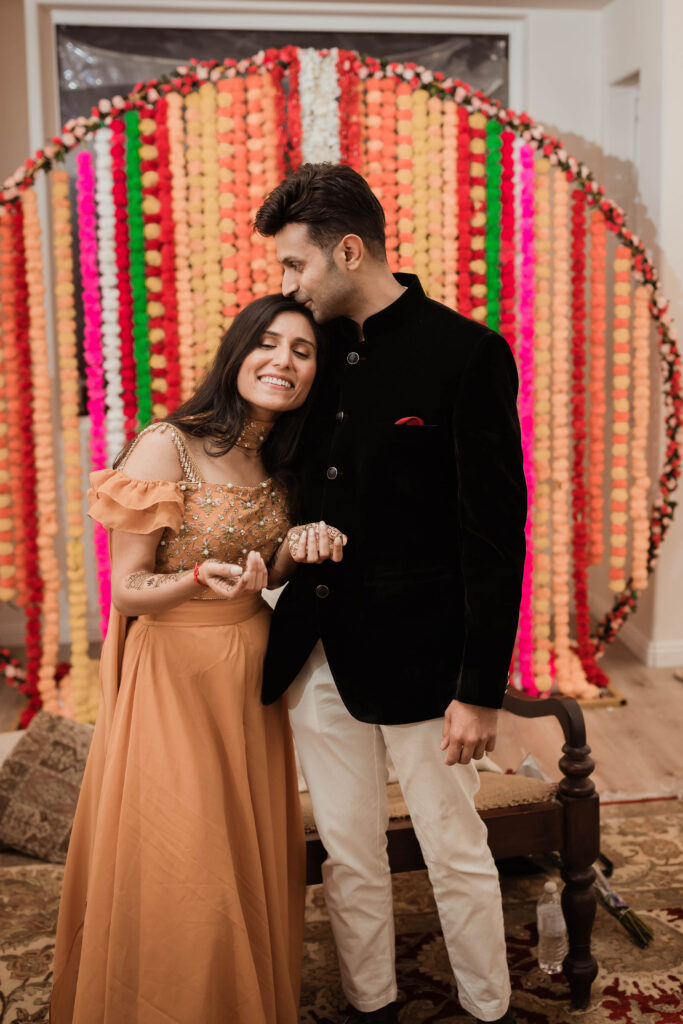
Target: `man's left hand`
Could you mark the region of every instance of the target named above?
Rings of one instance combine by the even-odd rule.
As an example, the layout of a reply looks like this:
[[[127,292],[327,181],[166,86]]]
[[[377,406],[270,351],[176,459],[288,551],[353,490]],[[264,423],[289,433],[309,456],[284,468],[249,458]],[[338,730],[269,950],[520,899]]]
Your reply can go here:
[[[453,699],[445,711],[441,749],[447,751],[445,761],[446,765],[469,764],[471,759],[480,759],[485,752],[492,752],[495,746],[497,727],[497,709],[467,704]]]

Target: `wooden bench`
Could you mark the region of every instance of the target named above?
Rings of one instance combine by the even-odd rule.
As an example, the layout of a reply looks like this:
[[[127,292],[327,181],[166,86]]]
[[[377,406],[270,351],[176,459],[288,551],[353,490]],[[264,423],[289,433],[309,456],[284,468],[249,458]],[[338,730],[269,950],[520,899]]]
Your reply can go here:
[[[500,859],[556,851],[561,859],[561,871],[564,882],[562,901],[569,936],[569,951],[564,963],[564,972],[569,982],[572,1009],[585,1009],[589,1004],[591,984],[597,973],[597,964],[591,952],[591,937],[596,901],[592,884],[595,876],[593,865],[599,854],[599,800],[590,776],[594,767],[586,741],[584,716],[574,698],[556,696],[540,699],[508,691],[503,704],[505,711],[528,718],[553,715],[559,720],[565,740],[559,765],[563,777],[556,784],[519,776],[480,772],[481,787],[474,802],[488,829],[489,844],[495,858]],[[391,871],[398,872],[422,869],[426,866],[397,782],[388,786],[390,821],[388,832],[388,852]],[[326,853],[316,830],[309,795],[303,792],[302,801],[307,839],[307,882],[313,884],[321,881],[321,869]]]

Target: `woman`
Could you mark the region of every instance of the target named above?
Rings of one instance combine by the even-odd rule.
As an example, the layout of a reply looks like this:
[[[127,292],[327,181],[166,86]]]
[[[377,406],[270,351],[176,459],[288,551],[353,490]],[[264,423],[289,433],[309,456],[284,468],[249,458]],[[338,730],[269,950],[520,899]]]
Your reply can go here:
[[[259,594],[263,587],[280,585],[300,560],[341,559],[344,538],[332,528],[290,529],[286,482],[315,379],[319,337],[310,313],[290,299],[267,295],[242,311],[226,334],[210,371],[195,395],[171,417],[144,430],[110,469],[92,473],[91,516],[111,530],[112,612],[102,655],[100,709],[69,848],[59,917],[50,1020],[57,1024],[296,1024],[298,1012],[305,875],[303,837],[290,732],[283,704],[263,707],[260,700],[261,668],[271,613]]]

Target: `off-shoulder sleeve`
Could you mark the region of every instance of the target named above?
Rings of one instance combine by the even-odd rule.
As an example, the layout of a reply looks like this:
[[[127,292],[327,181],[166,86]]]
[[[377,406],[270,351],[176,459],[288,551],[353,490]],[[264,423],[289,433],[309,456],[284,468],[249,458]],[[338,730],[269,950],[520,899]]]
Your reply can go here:
[[[90,476],[91,487],[88,492],[89,516],[107,528],[138,534],[148,534],[162,527],[178,532],[182,522],[184,513],[183,493],[179,484],[171,481],[150,481],[134,479],[117,470],[106,469],[92,472]]]

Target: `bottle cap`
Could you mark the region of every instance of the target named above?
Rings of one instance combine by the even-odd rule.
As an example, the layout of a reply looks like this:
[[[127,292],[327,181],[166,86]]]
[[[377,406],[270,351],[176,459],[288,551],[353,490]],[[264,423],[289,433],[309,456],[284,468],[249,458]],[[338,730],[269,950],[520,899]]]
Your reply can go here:
[[[557,886],[556,882],[552,881],[547,881],[544,886],[545,892],[549,893],[553,893],[557,891]]]

